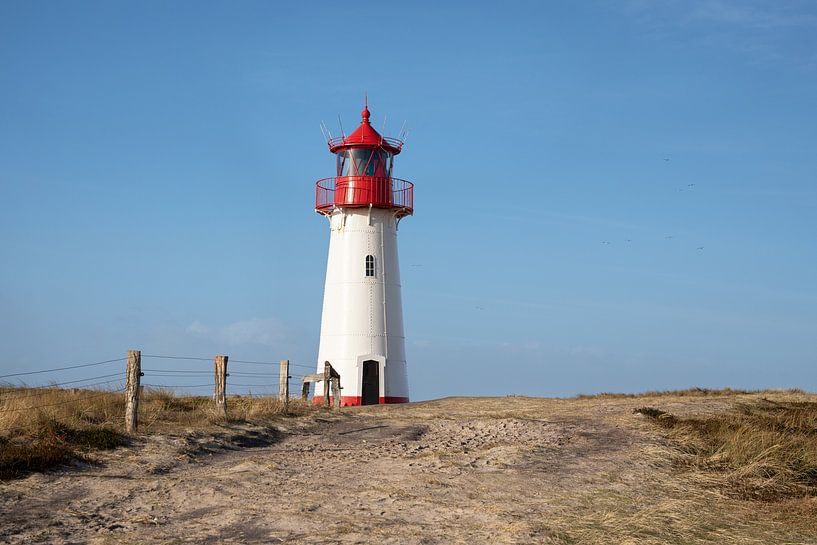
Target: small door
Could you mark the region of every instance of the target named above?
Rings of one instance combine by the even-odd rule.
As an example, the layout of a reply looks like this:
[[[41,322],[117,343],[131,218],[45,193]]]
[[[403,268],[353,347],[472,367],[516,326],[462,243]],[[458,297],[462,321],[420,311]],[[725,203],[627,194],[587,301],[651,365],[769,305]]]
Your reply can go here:
[[[362,405],[367,405],[378,404],[380,395],[379,388],[379,362],[371,360],[365,360],[363,364],[362,393]]]

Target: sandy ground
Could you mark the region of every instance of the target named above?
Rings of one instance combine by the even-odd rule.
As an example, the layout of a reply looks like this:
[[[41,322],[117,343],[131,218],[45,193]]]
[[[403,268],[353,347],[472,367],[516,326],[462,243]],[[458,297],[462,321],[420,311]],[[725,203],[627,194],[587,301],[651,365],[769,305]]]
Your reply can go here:
[[[631,412],[634,407],[652,405],[680,414],[713,412],[729,408],[737,398],[608,399],[456,398],[398,406],[367,407],[282,420],[274,430],[235,425],[221,430],[146,437],[133,446],[98,456],[98,465],[79,465],[0,484],[0,543],[30,544],[389,543],[400,544],[479,543],[817,543],[817,537],[807,535],[760,504],[729,499],[715,489],[692,481],[670,463],[670,451],[655,427]]]

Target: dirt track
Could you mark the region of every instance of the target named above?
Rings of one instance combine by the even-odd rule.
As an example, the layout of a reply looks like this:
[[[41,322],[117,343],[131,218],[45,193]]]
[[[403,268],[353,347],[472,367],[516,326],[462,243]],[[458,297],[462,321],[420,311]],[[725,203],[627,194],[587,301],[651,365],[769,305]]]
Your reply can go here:
[[[651,404],[679,413],[721,411],[733,404],[734,398],[686,398],[565,400],[518,398],[450,399],[416,404],[352,409],[340,413],[287,419],[274,431],[239,426],[220,432],[147,437],[134,447],[103,455],[101,465],[73,467],[0,485],[0,543],[28,544],[318,543],[393,543],[398,544],[485,543],[817,543],[816,539],[762,513],[762,506],[726,499],[718,491],[687,482],[668,460],[668,448],[653,426],[632,414],[633,407]]]

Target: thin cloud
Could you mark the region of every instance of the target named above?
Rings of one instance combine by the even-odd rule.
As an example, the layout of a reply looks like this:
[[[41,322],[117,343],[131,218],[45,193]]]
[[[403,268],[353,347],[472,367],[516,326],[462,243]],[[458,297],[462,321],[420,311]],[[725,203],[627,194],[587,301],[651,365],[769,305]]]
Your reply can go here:
[[[202,323],[198,321],[195,321],[189,325],[186,329],[187,332],[196,335],[207,335],[212,331],[207,326]]]
[[[251,344],[256,344],[266,346],[279,346],[291,340],[293,335],[288,326],[277,319],[250,319],[232,323],[219,328],[212,328],[199,321],[195,321],[186,328],[187,332],[195,336],[209,337],[221,344],[232,346],[241,346]]]

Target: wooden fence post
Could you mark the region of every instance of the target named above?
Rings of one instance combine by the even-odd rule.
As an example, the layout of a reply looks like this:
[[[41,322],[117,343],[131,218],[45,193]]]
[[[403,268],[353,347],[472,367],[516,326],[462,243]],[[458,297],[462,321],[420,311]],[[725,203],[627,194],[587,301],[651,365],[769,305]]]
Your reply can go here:
[[[125,424],[125,430],[127,434],[135,433],[138,428],[138,412],[140,388],[141,368],[141,351],[135,350],[129,350],[127,354],[126,385],[126,401]]]
[[[341,406],[341,398],[340,377],[334,377],[331,379],[332,383],[333,406],[334,410],[339,410]]]
[[[215,374],[215,382],[214,399],[216,414],[227,420],[226,384],[228,356],[217,355],[214,362]]]
[[[302,399],[303,401],[307,401],[310,390],[310,382],[304,380],[302,387]]]
[[[289,390],[289,360],[280,360],[279,385],[279,399],[284,405],[284,410],[288,410]]]
[[[329,361],[325,361],[324,367],[323,386],[323,406],[326,410],[330,408],[330,392],[331,370],[331,365]]]

